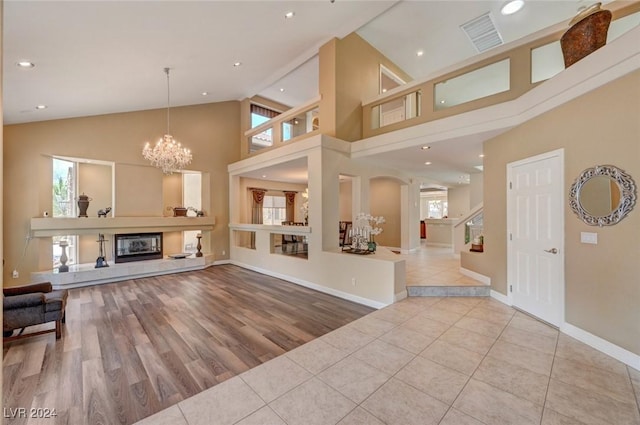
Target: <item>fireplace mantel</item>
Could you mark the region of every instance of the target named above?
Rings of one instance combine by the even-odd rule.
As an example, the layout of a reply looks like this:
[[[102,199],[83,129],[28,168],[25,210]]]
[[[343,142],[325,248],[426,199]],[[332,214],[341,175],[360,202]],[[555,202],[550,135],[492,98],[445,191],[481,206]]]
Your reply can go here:
[[[70,218],[31,218],[30,224],[32,237],[47,237],[73,234],[77,235],[103,233],[111,234],[122,233],[168,232],[175,231],[196,230],[205,231],[212,230],[215,223],[215,217],[209,216],[205,217],[112,217],[102,218],[92,217]]]

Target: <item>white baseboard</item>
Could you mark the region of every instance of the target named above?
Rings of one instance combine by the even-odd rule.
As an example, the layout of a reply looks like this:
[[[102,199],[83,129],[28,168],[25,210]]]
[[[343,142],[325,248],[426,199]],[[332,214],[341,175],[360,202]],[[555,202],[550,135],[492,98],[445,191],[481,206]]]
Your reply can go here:
[[[229,260],[228,264],[231,264],[277,278],[331,295],[350,301],[367,306],[378,309],[385,307],[390,304],[384,303],[362,297],[317,284],[301,279],[253,266],[232,260]]]
[[[610,356],[635,369],[640,370],[640,356],[601,338],[571,324],[564,321],[558,329],[563,333],[574,338],[583,343],[605,354]],[[511,306],[507,296],[491,289],[491,297],[507,305]]]
[[[427,247],[428,246],[439,247],[452,248],[453,246],[452,244],[448,243],[440,243],[430,242],[426,242]]]
[[[565,322],[561,325],[560,330],[564,333],[588,345],[593,348],[606,354],[637,370],[640,370],[640,356],[614,344],[573,325],[569,323]]]
[[[478,273],[461,267],[459,270],[461,274],[479,281],[486,285],[490,285],[491,281],[490,277],[483,275],[482,275]]]
[[[507,296],[494,290],[490,290],[490,296],[498,301],[502,302],[506,305],[511,306],[511,305]]]
[[[407,298],[408,294],[406,289],[394,295],[394,302],[397,302],[402,300],[403,299]]]

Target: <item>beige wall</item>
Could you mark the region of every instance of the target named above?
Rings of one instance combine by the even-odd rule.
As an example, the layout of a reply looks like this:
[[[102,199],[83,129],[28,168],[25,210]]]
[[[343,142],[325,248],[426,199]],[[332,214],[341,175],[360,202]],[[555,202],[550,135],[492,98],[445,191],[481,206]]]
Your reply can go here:
[[[354,141],[362,138],[362,100],[379,95],[380,64],[383,65],[407,82],[413,80],[410,76],[355,33],[353,33],[340,40],[334,39],[321,47],[319,55],[320,65],[320,75],[319,90],[322,97],[320,113],[320,124],[321,132],[347,141]]]
[[[483,173],[475,173],[470,175],[470,182],[469,186],[470,194],[470,200],[469,204],[470,210],[474,208],[478,205],[483,202]]]
[[[352,193],[353,195],[352,187],[352,183],[351,179],[346,179],[348,180],[340,181],[340,190],[339,207],[340,213],[340,221],[353,221],[352,206]]]
[[[97,216],[97,210],[112,206],[112,167],[108,165],[81,163],[78,166],[78,193],[84,193],[90,196],[91,201],[87,210],[87,215],[91,217]],[[95,240],[99,239],[97,235],[84,235],[79,237],[78,263],[88,263],[95,262],[99,253],[99,247]],[[51,265],[51,259],[49,258],[46,264]]]
[[[506,165],[511,162],[564,147],[565,167],[565,272],[566,322],[574,325],[636,354],[640,354],[640,288],[638,281],[640,274],[640,239],[637,234],[640,227],[640,208],[639,204],[620,224],[600,228],[588,226],[576,217],[568,206],[568,190],[583,169],[599,164],[612,164],[628,172],[634,179],[636,184],[640,184],[640,70],[630,74],[536,118],[484,144],[484,182],[484,247],[487,263],[492,265],[489,272],[494,290],[506,295],[507,280],[506,192],[498,188],[506,188]],[[580,244],[580,232],[594,232],[598,234],[598,245]]]
[[[465,184],[466,185],[459,185],[447,191],[448,211],[448,218],[460,218],[467,214],[470,210],[470,186]]]
[[[381,225],[383,232],[374,238],[379,245],[398,248],[401,246],[401,184],[397,179],[391,178],[382,177],[370,179],[370,211],[373,216],[383,216],[385,219],[385,224]]]
[[[4,241],[5,258],[10,269],[18,261],[22,253],[24,238],[29,229],[29,219],[51,210],[51,154],[116,162],[116,211],[119,216],[134,215],[163,215],[162,173],[157,169],[150,167],[140,154],[146,141],[154,142],[161,137],[166,124],[166,109],[154,110],[4,126],[5,180],[16,184],[4,185],[5,204],[18,206],[4,210],[3,223],[5,228]],[[216,259],[228,258],[228,180],[227,165],[239,159],[238,140],[240,116],[239,101],[171,108],[172,134],[192,151],[194,160],[188,169],[209,173],[210,182],[204,182],[202,186],[210,191],[202,197],[209,205],[202,205],[209,215],[215,215],[216,223],[209,242],[202,251],[214,253]],[[29,281],[29,272],[39,270],[38,257],[50,254],[50,239],[40,241],[32,241],[20,266],[20,279],[10,279],[11,270],[4,272],[4,285],[13,285]]]

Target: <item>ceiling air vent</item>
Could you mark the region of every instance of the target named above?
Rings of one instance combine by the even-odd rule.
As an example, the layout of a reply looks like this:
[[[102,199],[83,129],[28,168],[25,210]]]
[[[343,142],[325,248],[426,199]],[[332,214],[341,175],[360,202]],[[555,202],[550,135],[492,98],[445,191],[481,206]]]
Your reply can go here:
[[[503,44],[502,38],[495,25],[489,11],[487,13],[480,16],[460,26],[460,27],[468,37],[478,52],[482,52],[497,46]]]

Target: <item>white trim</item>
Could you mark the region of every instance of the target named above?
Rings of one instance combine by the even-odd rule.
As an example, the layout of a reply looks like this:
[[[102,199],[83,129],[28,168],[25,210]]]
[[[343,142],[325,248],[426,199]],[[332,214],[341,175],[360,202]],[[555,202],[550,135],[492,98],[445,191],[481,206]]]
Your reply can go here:
[[[231,260],[227,259],[225,260],[218,260],[214,261],[212,265],[214,266],[223,265],[232,264]]]
[[[286,275],[269,270],[243,263],[233,260],[229,260],[229,263],[237,266],[270,276],[274,277],[296,284],[350,301],[367,306],[378,309],[388,306],[388,304],[362,297],[341,291],[316,284],[311,282]]]
[[[563,322],[560,328],[562,332],[588,345],[593,348],[618,360],[635,369],[640,371],[640,356],[601,338],[571,324],[566,322]]]
[[[633,368],[640,371],[640,356],[586,331],[567,322],[563,322],[558,330],[563,333],[607,355],[608,355]],[[508,297],[501,293],[491,290],[489,295],[493,298],[511,307]]]
[[[558,214],[560,223],[559,224],[558,253],[559,257],[559,277],[560,287],[558,291],[559,296],[558,305],[558,323],[553,323],[545,318],[540,318],[546,320],[553,325],[561,325],[565,319],[565,245],[564,240],[565,230],[564,213],[565,209],[564,194],[564,173],[565,167],[564,148],[554,150],[536,155],[520,160],[508,163],[506,167],[506,179],[505,186],[507,202],[507,220],[506,224],[507,246],[507,288],[509,288],[514,279],[512,274],[515,272],[514,261],[514,257],[509,239],[510,230],[513,226],[513,218],[515,214],[513,194],[509,187],[515,167],[539,161],[551,159],[557,157],[560,163],[558,177],[558,181],[554,188],[559,201],[560,210]],[[508,290],[507,295],[508,305],[513,305],[513,292]]]
[[[491,283],[491,278],[473,271],[460,267],[459,269],[460,273],[466,276],[479,281],[484,284],[489,286]]]
[[[492,289],[490,291],[490,296],[498,301],[499,301],[508,306],[511,306],[510,300],[509,300],[508,296],[505,295]]]
[[[407,298],[408,294],[406,289],[394,295],[394,302],[397,302]]]

